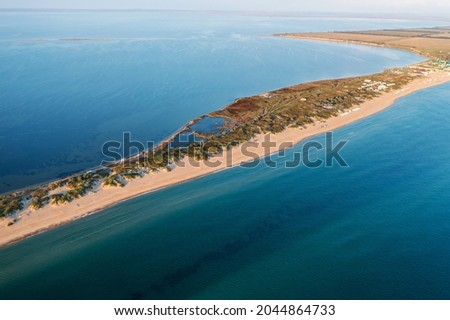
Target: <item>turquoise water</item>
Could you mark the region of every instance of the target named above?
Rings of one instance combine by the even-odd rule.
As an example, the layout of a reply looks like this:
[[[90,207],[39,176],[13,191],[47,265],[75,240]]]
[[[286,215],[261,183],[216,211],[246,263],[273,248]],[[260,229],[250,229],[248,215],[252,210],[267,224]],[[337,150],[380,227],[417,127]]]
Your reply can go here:
[[[227,105],[236,98],[260,93],[304,81],[349,76],[380,71],[385,68],[417,62],[419,58],[409,53],[376,48],[264,37],[260,36],[279,32],[343,30],[434,25],[443,23],[421,21],[293,18],[253,17],[193,13],[129,12],[10,12],[0,11],[0,155],[0,193],[63,176],[99,165],[102,159],[101,146],[109,140],[120,140],[123,132],[131,132],[131,138],[142,142],[162,140],[193,118]],[[68,41],[68,39],[91,39],[84,41]]]
[[[278,167],[235,168],[134,199],[72,223],[25,240],[0,250],[0,299],[198,299],[450,299],[450,148],[449,119],[450,84],[406,96],[384,112],[335,131],[335,139],[349,140],[342,153],[350,167],[283,168],[283,164],[301,149],[301,145],[287,151],[285,157],[275,157]],[[214,72],[198,63],[188,72],[184,64],[177,67],[180,75],[197,78],[186,82],[168,75],[166,81],[155,82],[161,92],[175,87],[173,105],[165,101],[151,109],[148,96],[163,97],[162,93],[151,93],[143,83],[130,93],[145,75],[135,75],[148,47],[147,41],[104,43],[25,43],[5,39],[0,46],[0,56],[12,58],[16,51],[17,65],[44,69],[19,72],[16,80],[3,78],[8,66],[0,58],[1,70],[2,112],[10,112],[9,122],[2,118],[1,131],[8,124],[17,131],[1,141],[3,149],[12,148],[8,140],[21,139],[19,124],[39,127],[44,119],[26,124],[29,114],[49,116],[49,120],[67,117],[67,123],[75,122],[74,130],[62,128],[61,145],[45,143],[44,131],[29,130],[41,138],[35,148],[42,151],[54,145],[52,152],[64,154],[71,140],[82,141],[81,135],[98,131],[98,137],[131,128],[136,137],[146,137],[151,130],[162,137],[167,132],[157,126],[164,118],[173,129],[190,118],[240,96],[306,80],[378,71],[387,66],[405,64],[419,59],[406,53],[383,49],[255,37],[264,30],[280,31],[373,28],[426,24],[423,22],[344,20],[328,20],[222,17],[185,19],[163,32],[136,24],[117,30],[117,37],[146,36],[148,32],[168,36],[180,32],[178,24],[190,25],[194,34],[202,30],[222,30],[203,43],[200,37],[185,43],[194,63],[196,52],[217,66]],[[31,29],[13,24],[16,18],[0,19],[2,39],[36,37],[52,29],[53,38],[83,36],[95,29],[95,36],[111,36],[110,24],[130,17],[109,15],[93,22],[84,16],[75,15],[61,19],[62,29],[51,28],[59,16],[27,18],[37,27]],[[68,104],[47,105],[41,99],[58,84],[65,88],[54,99]],[[222,41],[239,28],[250,37],[241,43]],[[98,82],[78,83],[82,77],[98,77],[111,80],[111,88]],[[61,74],[65,80],[43,83],[44,74]],[[220,62],[210,55],[210,49],[223,43]],[[123,60],[123,50],[130,51],[129,64],[115,65],[113,61]],[[255,59],[255,67],[237,76],[233,75]],[[22,84],[25,74],[43,77]],[[167,48],[167,55],[184,47],[173,44]],[[16,109],[6,109],[4,101],[19,105]],[[64,58],[67,63],[64,74],[58,71]],[[113,98],[107,90],[125,90]],[[72,19],[85,21],[70,28]],[[140,15],[133,20],[150,23]],[[82,103],[84,99],[98,102],[94,105]],[[90,61],[103,48],[94,64]],[[103,75],[96,67],[103,62]],[[55,59],[47,60],[49,49]],[[31,154],[29,149],[23,148],[24,156]],[[170,118],[164,112],[170,105]],[[323,134],[312,139],[323,141]],[[84,141],[87,155],[89,142]],[[60,105],[66,106],[55,114]]]
[[[342,154],[351,167],[271,169],[261,165],[253,169],[235,168],[126,202],[97,214],[21,242],[0,251],[0,298],[117,298],[176,299],[180,298],[231,299],[450,299],[450,178],[450,141],[448,121],[450,114],[450,85],[444,85],[403,98],[389,110],[335,131],[335,138],[349,140]],[[275,160],[280,165],[302,146],[298,146]],[[314,140],[323,141],[322,135]]]

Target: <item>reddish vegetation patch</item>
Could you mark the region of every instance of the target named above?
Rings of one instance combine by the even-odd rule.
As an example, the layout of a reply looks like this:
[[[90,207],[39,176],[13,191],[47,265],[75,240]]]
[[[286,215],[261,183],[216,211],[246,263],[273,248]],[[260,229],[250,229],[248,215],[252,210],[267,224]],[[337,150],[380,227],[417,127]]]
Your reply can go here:
[[[237,100],[236,102],[226,107],[224,110],[231,114],[234,114],[239,113],[243,111],[253,111],[259,109],[259,108],[256,102],[257,102],[257,98],[253,97],[248,97],[250,98],[245,98]]]

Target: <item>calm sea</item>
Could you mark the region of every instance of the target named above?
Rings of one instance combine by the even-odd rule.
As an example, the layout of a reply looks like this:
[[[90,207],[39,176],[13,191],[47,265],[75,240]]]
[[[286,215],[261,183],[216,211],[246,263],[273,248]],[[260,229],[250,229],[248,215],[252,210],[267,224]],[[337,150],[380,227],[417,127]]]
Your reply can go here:
[[[288,151],[285,157],[274,157],[279,167],[235,168],[128,201],[99,213],[0,250],[0,298],[113,299],[394,299],[450,298],[450,129],[447,120],[450,116],[450,85],[443,85],[404,98],[383,112],[335,131],[335,139],[349,140],[342,154],[351,167],[283,168],[283,163],[300,150],[301,144]],[[3,14],[0,20],[0,92],[1,124],[2,178],[49,169],[48,175],[31,174],[18,182],[60,174],[67,166],[79,169],[98,160],[98,145],[103,139],[116,138],[126,129],[140,139],[160,139],[194,116],[217,108],[235,98],[303,81],[368,73],[417,61],[419,57],[403,52],[365,47],[268,38],[257,35],[275,32],[380,28],[431,25],[431,22],[279,18],[157,13]],[[102,41],[65,42],[54,39],[76,37],[104,38]],[[45,39],[40,42],[23,39]],[[323,141],[322,135],[312,139]]]
[[[348,45],[341,45],[267,37],[261,36],[279,32],[340,30],[435,25],[431,22],[363,20],[314,19],[231,16],[214,14],[143,12],[0,12],[0,193],[46,181],[99,165],[102,159],[101,146],[109,140],[121,140],[123,132],[131,132],[132,138],[141,142],[162,140],[193,118],[219,108],[238,98],[306,81],[376,72],[386,68],[415,62],[419,58],[409,53]]]

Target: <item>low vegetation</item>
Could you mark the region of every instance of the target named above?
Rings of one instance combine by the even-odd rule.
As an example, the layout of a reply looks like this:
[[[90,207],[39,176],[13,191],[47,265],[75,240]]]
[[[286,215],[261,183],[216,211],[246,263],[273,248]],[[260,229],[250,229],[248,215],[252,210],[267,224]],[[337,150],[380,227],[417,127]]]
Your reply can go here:
[[[262,95],[238,99],[229,106],[198,118],[192,121],[172,137],[152,150],[118,163],[114,163],[105,168],[79,174],[35,188],[0,196],[0,218],[11,216],[24,208],[24,203],[29,203],[29,208],[37,210],[47,205],[62,205],[84,196],[98,186],[109,187],[124,187],[128,181],[141,177],[145,174],[165,169],[169,171],[173,169],[173,165],[185,157],[190,157],[200,161],[220,154],[224,151],[251,139],[256,135],[262,133],[278,133],[289,127],[305,128],[307,125],[319,123],[325,119],[339,115],[360,104],[392,90],[400,90],[414,79],[434,70],[450,70],[450,42],[449,29],[433,29],[395,30],[388,30],[364,32],[312,34],[284,34],[288,36],[306,38],[310,37],[348,41],[356,41],[407,49],[431,58],[431,60],[408,68],[387,70],[381,73],[368,76],[319,81],[301,84],[266,93]],[[215,117],[227,119],[223,128],[209,132],[195,133],[191,127],[205,117]],[[198,139],[183,147],[170,147],[176,138],[187,132],[193,132]],[[403,36],[411,45],[405,46],[405,41],[398,42]],[[445,38],[447,42],[440,41]]]

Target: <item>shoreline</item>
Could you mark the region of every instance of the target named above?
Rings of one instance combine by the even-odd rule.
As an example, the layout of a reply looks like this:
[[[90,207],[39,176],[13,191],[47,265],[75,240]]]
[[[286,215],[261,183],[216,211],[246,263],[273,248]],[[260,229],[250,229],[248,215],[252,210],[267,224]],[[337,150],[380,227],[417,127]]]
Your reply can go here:
[[[222,161],[218,167],[208,167],[205,162],[197,162],[198,166],[193,166],[189,158],[181,160],[172,171],[161,171],[153,174],[151,173],[131,181],[123,188],[109,188],[105,189],[99,186],[85,196],[65,205],[55,206],[49,205],[36,211],[27,208],[20,212],[21,219],[12,226],[7,226],[6,218],[0,221],[0,248],[90,215],[138,197],[234,167],[246,162],[255,160],[255,158],[244,155],[241,150],[246,147],[260,159],[280,151],[280,147],[286,147],[286,142],[292,147],[307,139],[320,134],[340,128],[384,110],[393,105],[398,99],[424,89],[443,84],[450,81],[450,71],[436,71],[412,81],[400,90],[388,92],[354,107],[352,111],[309,125],[304,129],[290,127],[278,134],[259,134],[253,139],[229,150],[224,151],[222,155],[211,158],[208,162]],[[266,135],[270,135],[271,141],[275,142],[276,147],[268,150],[259,144]],[[334,41],[323,39],[315,39],[313,40]],[[366,45],[378,45],[369,43],[362,43]]]

